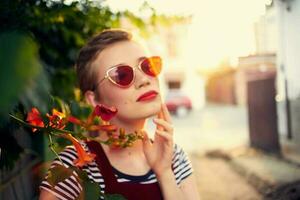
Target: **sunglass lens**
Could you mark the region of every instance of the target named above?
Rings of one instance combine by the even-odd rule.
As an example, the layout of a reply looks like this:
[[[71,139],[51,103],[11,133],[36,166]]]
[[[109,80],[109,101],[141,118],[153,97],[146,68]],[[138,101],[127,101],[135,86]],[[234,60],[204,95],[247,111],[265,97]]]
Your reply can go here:
[[[160,57],[156,56],[152,57],[151,57],[144,60],[141,64],[141,68],[147,75],[154,76],[154,77],[158,75],[161,71],[162,65],[162,61]]]
[[[117,84],[121,86],[126,86],[130,85],[133,80],[134,76],[134,74],[133,69],[129,66],[123,65],[125,66],[119,66],[109,72],[109,77]]]

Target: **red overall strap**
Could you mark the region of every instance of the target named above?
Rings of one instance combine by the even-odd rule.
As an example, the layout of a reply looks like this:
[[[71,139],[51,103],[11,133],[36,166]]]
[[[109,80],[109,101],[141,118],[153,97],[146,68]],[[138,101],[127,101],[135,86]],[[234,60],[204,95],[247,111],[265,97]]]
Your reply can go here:
[[[161,200],[163,199],[161,191],[159,186],[157,182],[148,184],[144,184],[128,182],[119,183],[115,175],[114,175],[112,167],[102,147],[98,142],[94,141],[88,141],[87,144],[89,148],[92,153],[96,154],[96,162],[99,168],[104,180],[105,186],[105,193],[110,194],[120,194],[124,196],[128,200]]]

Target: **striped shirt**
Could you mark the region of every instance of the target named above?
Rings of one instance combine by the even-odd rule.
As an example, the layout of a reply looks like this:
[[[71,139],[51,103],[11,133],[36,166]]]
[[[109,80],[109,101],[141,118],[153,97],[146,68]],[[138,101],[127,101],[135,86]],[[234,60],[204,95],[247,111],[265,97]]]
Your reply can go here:
[[[42,183],[41,182],[40,188],[48,191],[55,195],[58,199],[65,200],[72,200],[77,198],[82,191],[82,187],[78,181],[78,174],[74,171],[72,175],[64,180],[57,183],[53,188],[47,180],[46,181],[48,174]],[[172,161],[172,167],[175,177],[177,185],[180,185],[181,182],[190,175],[192,174],[193,170],[189,159],[186,153],[175,143]],[[113,167],[113,171],[116,177],[118,182],[132,182],[142,184],[148,184],[157,182],[156,176],[152,170],[144,175],[138,176],[134,176],[122,173]],[[82,167],[87,174],[90,180],[98,184],[100,188],[101,192],[104,192],[105,185],[104,180],[98,167],[96,162],[94,161]],[[74,165],[73,160],[77,159],[77,154],[75,148],[72,146],[67,146],[59,155],[65,167],[69,167]],[[57,157],[52,163],[50,169],[58,165],[62,165],[62,164]],[[89,152],[87,145],[82,141],[83,148],[88,152]]]

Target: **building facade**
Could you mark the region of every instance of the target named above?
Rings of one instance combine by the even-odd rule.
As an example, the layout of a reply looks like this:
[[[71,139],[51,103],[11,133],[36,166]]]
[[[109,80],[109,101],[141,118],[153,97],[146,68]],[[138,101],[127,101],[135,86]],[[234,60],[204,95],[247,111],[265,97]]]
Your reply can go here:
[[[270,33],[264,36],[263,33],[258,34],[258,49],[271,50],[264,47],[273,47],[272,51],[276,54],[277,79],[276,83],[277,87],[277,95],[276,99],[277,101],[279,129],[280,134],[286,135],[298,143],[300,143],[300,83],[299,79],[300,73],[300,60],[299,62],[300,54],[300,0],[273,0],[271,4],[267,8],[265,16],[264,15],[265,20],[263,22],[265,31]],[[270,37],[274,39],[274,45],[269,44]]]

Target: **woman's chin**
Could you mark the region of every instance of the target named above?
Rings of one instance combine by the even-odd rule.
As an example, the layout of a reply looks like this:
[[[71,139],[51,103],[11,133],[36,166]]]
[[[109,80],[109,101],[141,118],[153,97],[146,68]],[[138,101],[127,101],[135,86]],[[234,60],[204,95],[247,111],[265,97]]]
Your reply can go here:
[[[158,112],[154,112],[156,113],[148,113],[150,114],[143,116],[145,117],[140,117],[142,118],[146,118],[144,119],[153,117],[157,116]]]
[[[138,120],[145,119],[157,116],[160,111],[161,106],[153,106],[153,107],[146,109],[148,108],[141,109],[143,110],[138,110],[134,113],[132,113],[133,115],[128,114],[127,117],[132,119],[134,120]]]
[[[161,104],[157,106],[153,106],[152,108],[148,110],[144,110],[145,113],[144,114],[145,118],[154,117],[158,115],[161,109]]]

